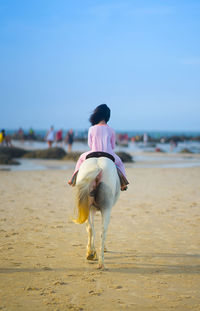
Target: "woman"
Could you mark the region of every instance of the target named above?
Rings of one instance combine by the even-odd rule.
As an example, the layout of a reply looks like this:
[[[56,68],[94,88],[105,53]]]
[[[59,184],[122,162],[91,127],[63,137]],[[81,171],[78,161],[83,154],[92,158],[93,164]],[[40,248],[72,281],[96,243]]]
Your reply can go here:
[[[53,143],[55,139],[55,133],[54,128],[52,125],[50,129],[47,133],[46,138],[48,145],[49,148],[51,148]]]
[[[118,169],[119,175],[123,180],[123,184],[120,177],[121,185],[121,191],[126,190],[128,182],[126,176],[125,169],[123,163],[119,157],[119,156],[115,154],[114,150],[115,146],[115,133],[113,129],[109,127],[107,123],[110,118],[110,110],[106,103],[98,106],[90,116],[89,120],[92,126],[89,128],[88,137],[88,144],[91,150],[82,154],[79,158],[76,165],[74,173],[71,180],[68,183],[71,185],[75,184],[73,180],[77,173],[81,165],[86,158],[87,155],[92,152],[99,151],[105,152],[110,154],[114,157],[116,165]],[[123,176],[120,175],[123,174]]]

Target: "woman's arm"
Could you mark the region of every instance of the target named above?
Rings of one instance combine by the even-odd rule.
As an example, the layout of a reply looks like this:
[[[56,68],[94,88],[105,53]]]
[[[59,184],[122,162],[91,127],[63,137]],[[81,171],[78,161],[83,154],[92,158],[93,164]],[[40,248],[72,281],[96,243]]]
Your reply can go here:
[[[88,145],[90,148],[91,150],[92,148],[92,131],[90,126],[88,133]]]
[[[116,139],[115,138],[115,134],[114,130],[112,130],[111,141],[111,146],[114,151],[115,147],[115,143]]]

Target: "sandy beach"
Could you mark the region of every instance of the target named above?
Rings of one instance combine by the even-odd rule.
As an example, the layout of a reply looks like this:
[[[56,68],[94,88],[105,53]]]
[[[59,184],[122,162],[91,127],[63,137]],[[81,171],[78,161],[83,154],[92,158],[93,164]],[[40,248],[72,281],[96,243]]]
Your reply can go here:
[[[200,310],[200,253],[199,249],[200,235],[200,167],[182,168],[141,168],[127,167],[127,173],[130,183],[129,190],[121,194],[117,203],[113,208],[107,238],[107,245],[108,251],[105,255],[105,263],[108,271],[97,271],[97,262],[87,262],[85,258],[87,237],[85,225],[76,225],[71,220],[74,207],[73,190],[65,184],[67,179],[72,175],[72,169],[67,170],[19,171],[0,171],[0,233],[1,241],[0,264],[0,310],[9,311],[24,310],[28,311],[59,310],[91,311],[110,310]],[[96,220],[96,245],[98,251],[101,217],[97,213]]]

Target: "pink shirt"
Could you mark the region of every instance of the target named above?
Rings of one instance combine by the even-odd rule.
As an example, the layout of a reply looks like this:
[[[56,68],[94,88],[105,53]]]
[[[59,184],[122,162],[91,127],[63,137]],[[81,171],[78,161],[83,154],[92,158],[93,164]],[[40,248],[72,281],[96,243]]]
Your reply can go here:
[[[83,153],[79,158],[76,165],[75,170],[76,173],[79,169],[81,165],[85,160],[87,155],[92,152],[95,151],[100,151],[107,152],[113,155],[115,159],[115,162],[118,167],[124,175],[125,177],[126,175],[124,166],[119,156],[114,153],[115,143],[115,131],[106,124],[102,124],[104,125],[96,125],[92,126],[89,128],[88,137],[88,144],[91,150]]]
[[[115,133],[113,129],[106,124],[102,124],[104,125],[96,125],[92,126],[89,128],[88,137],[88,144],[92,151],[100,151],[107,152],[113,154],[113,151],[115,147]]]

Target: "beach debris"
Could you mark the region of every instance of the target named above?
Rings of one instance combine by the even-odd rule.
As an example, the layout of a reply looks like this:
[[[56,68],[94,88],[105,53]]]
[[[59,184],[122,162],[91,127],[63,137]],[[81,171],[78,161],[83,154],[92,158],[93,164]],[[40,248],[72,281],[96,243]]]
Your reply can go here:
[[[128,153],[120,151],[121,152],[116,152],[117,155],[121,158],[122,162],[133,163],[134,161],[133,162],[133,157]]]
[[[185,148],[181,150],[180,153],[193,153],[190,149],[186,148]]]
[[[77,161],[81,154],[81,152],[76,152],[66,153],[64,149],[59,147],[50,148],[46,149],[28,150],[22,149],[23,148],[11,147],[0,147],[0,164],[21,164],[14,160],[16,158],[38,159],[62,159],[67,161],[71,160],[73,161]],[[115,153],[120,157],[123,162],[127,162],[131,163],[134,162],[132,157],[129,153],[120,151]]]
[[[0,164],[3,165],[17,165],[21,164],[17,161],[12,159],[11,156],[8,156],[4,154],[0,154]]]
[[[63,160],[68,160],[77,161],[81,154],[81,152],[70,152],[72,153],[67,153],[63,158]],[[123,152],[116,152],[116,154],[120,157],[123,162],[133,162],[133,158],[132,157],[129,153]]]
[[[29,151],[22,157],[27,158],[31,158],[48,159],[62,159],[66,154],[65,150],[63,148],[55,147],[56,148],[40,149],[32,151]]]
[[[27,151],[21,148],[13,147],[7,147],[3,146],[1,147],[0,148],[0,164],[7,165],[16,165],[21,164],[17,161],[13,159],[15,158],[19,158],[23,156]]]
[[[158,152],[164,153],[165,151],[158,147],[157,148],[156,146],[155,151]]]
[[[67,160],[77,161],[81,154],[81,152],[72,152],[68,153],[63,157],[63,160],[69,161]]]

